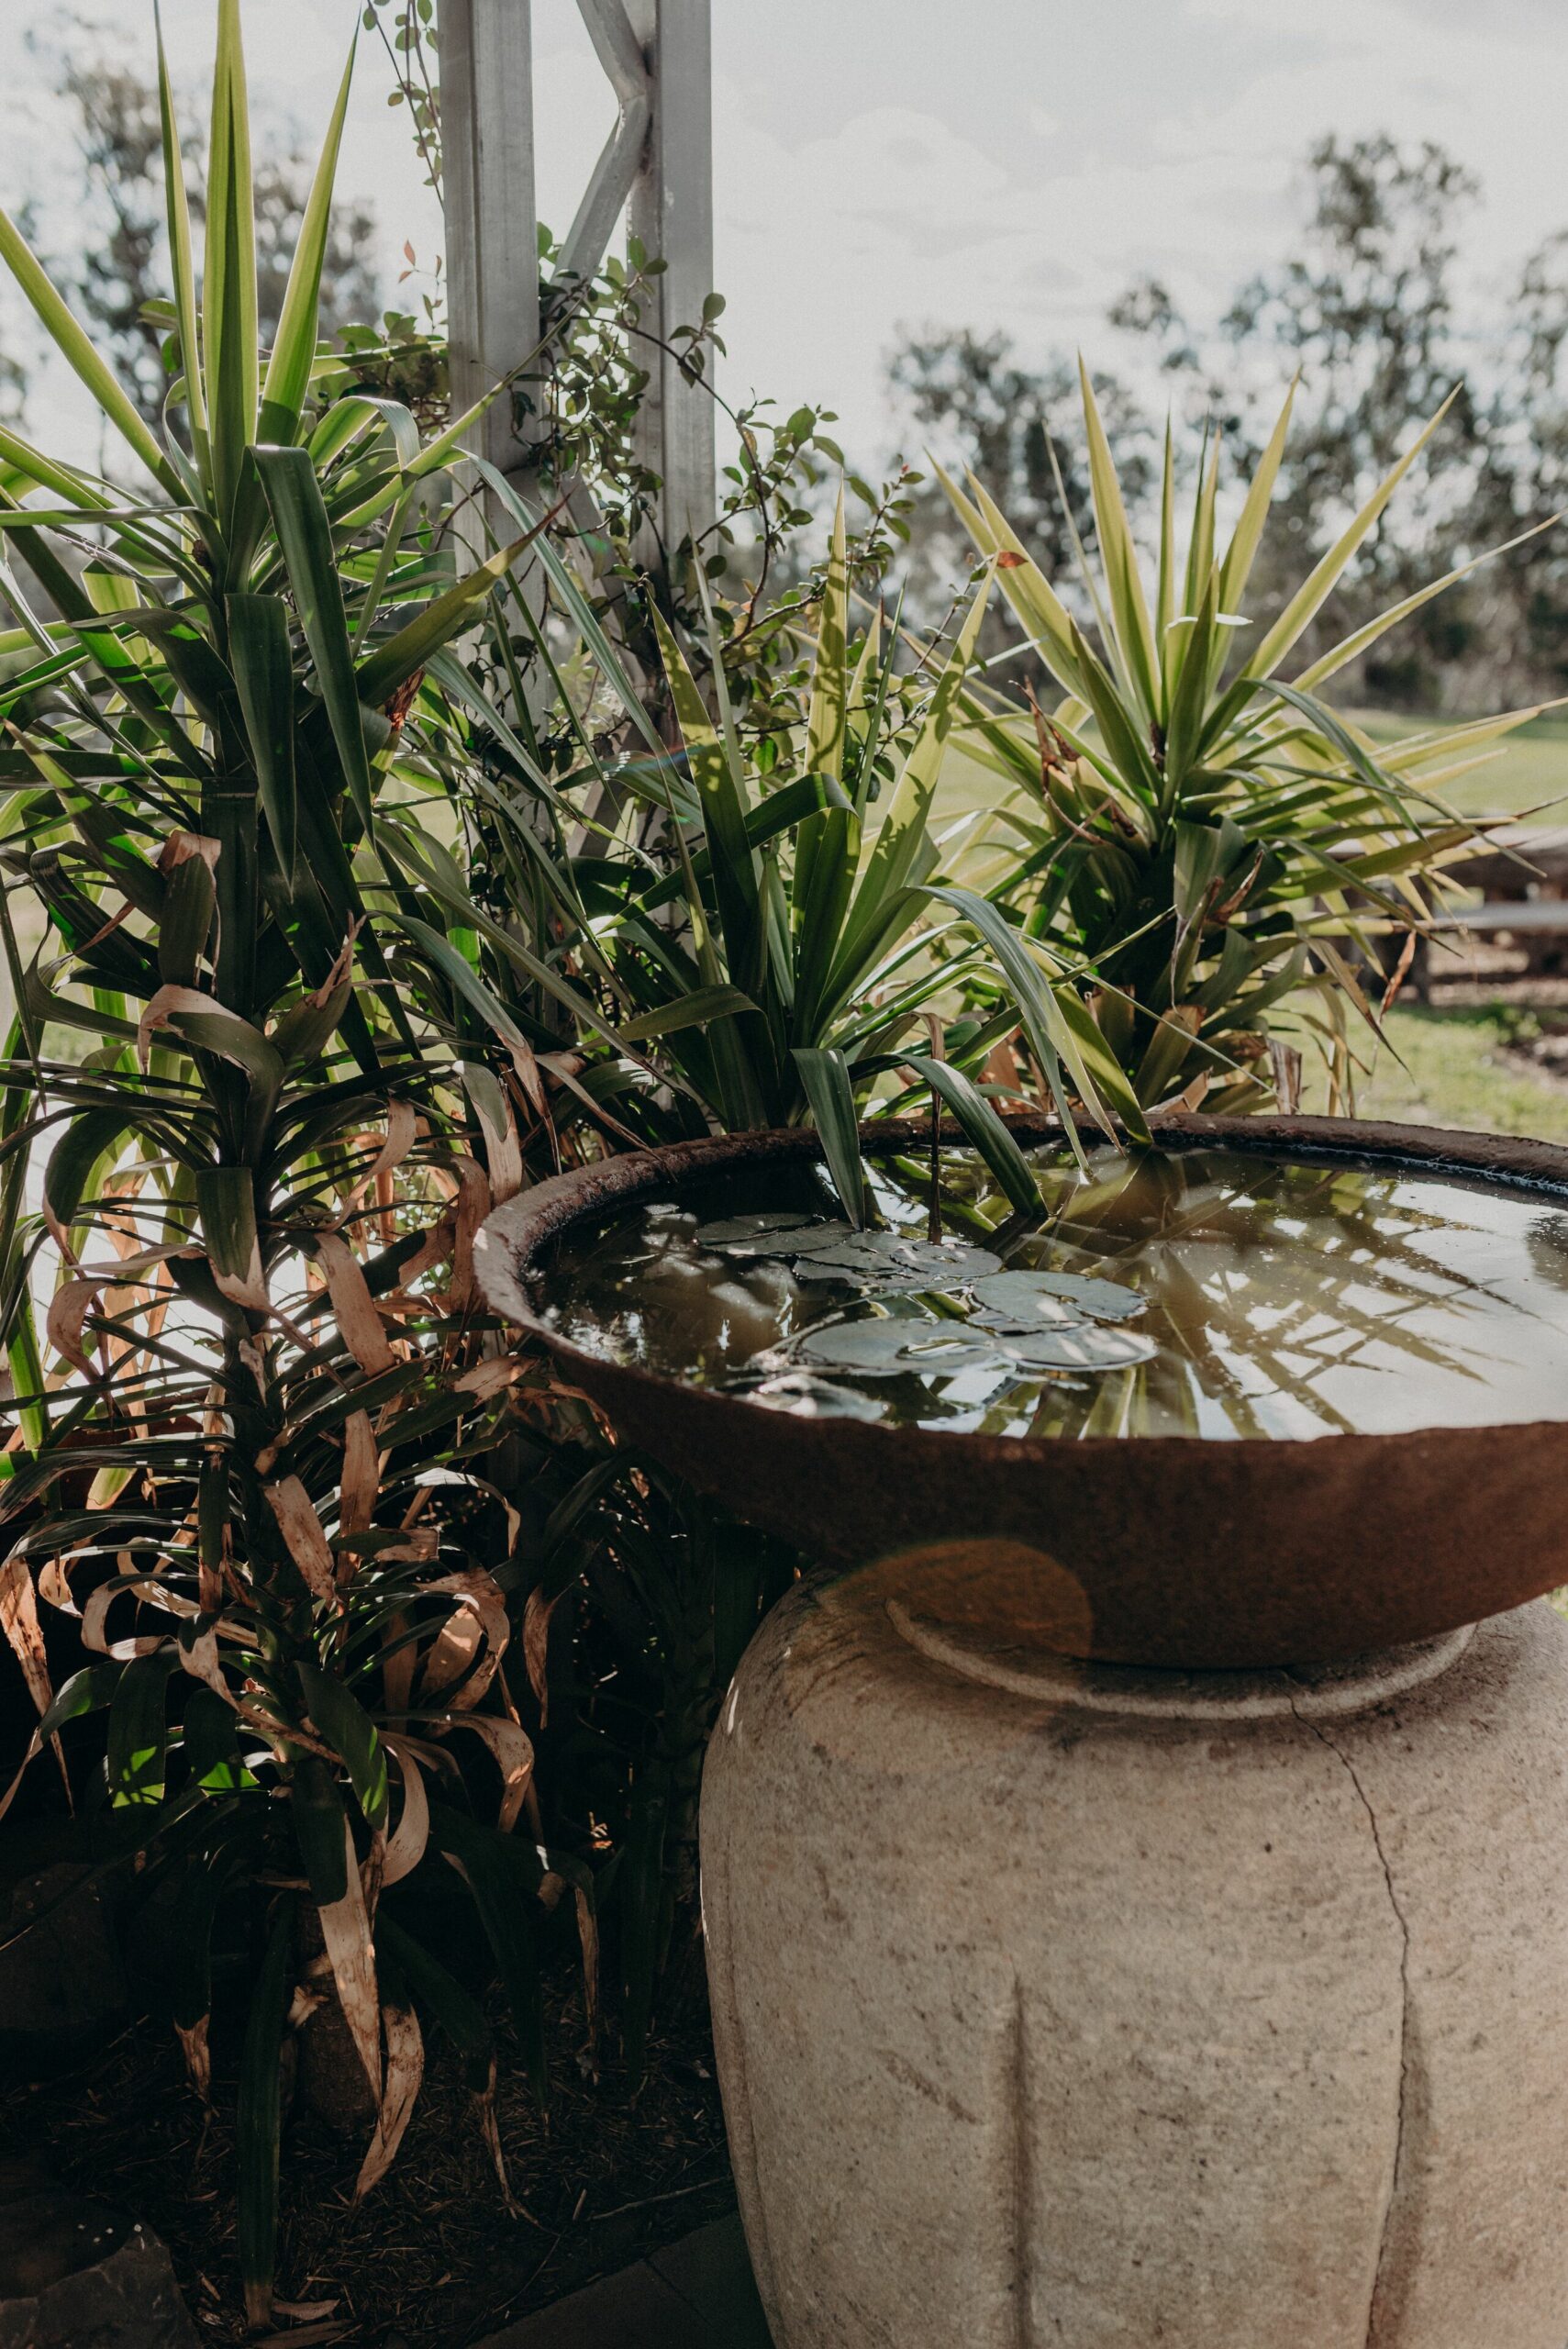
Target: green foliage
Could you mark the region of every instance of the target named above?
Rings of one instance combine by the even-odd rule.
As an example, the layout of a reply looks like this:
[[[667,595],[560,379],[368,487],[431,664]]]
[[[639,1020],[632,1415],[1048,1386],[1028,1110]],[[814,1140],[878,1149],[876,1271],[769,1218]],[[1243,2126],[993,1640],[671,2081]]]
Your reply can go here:
[[[1446,807],[1440,793],[1477,753],[1538,712],[1429,734],[1382,753],[1318,697],[1321,686],[1483,559],[1418,589],[1286,678],[1281,674],[1434,430],[1442,412],[1414,440],[1319,562],[1265,624],[1244,608],[1285,451],[1294,392],[1259,462],[1226,548],[1215,540],[1219,446],[1206,442],[1184,551],[1179,546],[1173,451],[1167,442],[1155,568],[1147,580],[1086,373],[1083,395],[1099,565],[1093,573],[1078,547],[1076,593],[1095,618],[1091,640],[982,485],[945,484],[974,547],[994,564],[1017,616],[1062,697],[1049,716],[980,692],[969,696],[966,749],[1016,790],[971,853],[992,869],[991,892],[1032,943],[1071,958],[1094,977],[1086,1008],[1145,1108],[1178,1100],[1227,1112],[1297,1100],[1304,1033],[1328,1062],[1335,1107],[1354,1101],[1347,1005],[1376,1033],[1377,1022],[1348,957],[1374,962],[1373,938],[1418,930],[1441,897],[1444,868],[1475,841],[1476,826]]]
[[[373,914],[376,796],[412,679],[483,607],[502,569],[458,579],[431,527],[443,448],[384,397],[332,396],[339,371],[320,354],[318,301],[346,77],[307,207],[275,332],[259,336],[253,195],[237,0],[220,9],[200,281],[167,71],[159,60],[176,347],[170,413],[150,423],[17,231],[0,215],[0,253],[151,490],[128,490],[51,462],[18,437],[0,538],[24,558],[57,617],[38,612],[8,557],[0,582],[18,625],[4,641],[6,936],[19,1010],[0,1081],[0,1217],[6,1335],[24,1447],[6,1453],[0,1511],[17,1560],[79,1626],[85,1663],[57,1698],[28,1649],[41,1719],[33,1744],[89,1708],[106,1711],[105,1801],[190,1877],[192,1957],[180,2025],[197,2087],[206,2090],[210,1956],[216,1939],[255,1919],[258,1888],[309,1881],[297,1921],[292,1900],[265,1895],[267,1928],[244,2055],[240,2126],[244,2288],[253,2321],[272,2301],[280,2051],[292,1987],[325,1951],[318,1987],[340,2009],[382,2110],[359,2189],[368,2190],[396,2150],[417,2025],[384,2030],[374,1920],[409,1902],[421,1871],[454,1866],[499,1941],[515,2001],[535,2009],[529,1918],[550,1863],[511,1831],[530,1801],[531,1747],[499,1676],[511,1633],[496,1564],[503,1511],[476,1480],[518,1366],[486,1358],[472,1324],[471,1246],[490,1181],[468,1146],[484,1130],[495,1165],[517,1150],[512,1110],[493,1086],[487,1127],[391,984]],[[33,1263],[52,1245],[61,1273],[40,1334],[31,1297]],[[24,963],[16,914],[29,898],[47,921],[38,952]],[[42,1169],[45,1215],[26,1208],[29,1164]]]
[[[357,2184],[369,2192],[395,2152],[424,2026],[441,2025],[486,2093],[495,2056],[484,2014],[419,1936],[441,1885],[462,1879],[536,2083],[543,2075],[539,1965],[576,1941],[593,2011],[601,1887],[633,2067],[691,1883],[701,1741],[740,1644],[789,1570],[750,1538],[733,1546],[649,1472],[627,1485],[584,1408],[499,1351],[472,1293],[472,1241],[487,1207],[568,1150],[589,1153],[632,1131],[609,1105],[629,1073],[638,1125],[703,1120],[702,1098],[659,1046],[681,1109],[658,1109],[632,991],[592,942],[593,859],[567,840],[549,726],[582,742],[581,695],[680,630],[701,674],[728,651],[746,711],[747,761],[772,776],[805,674],[793,634],[818,592],[799,578],[786,611],[710,604],[701,566],[680,570],[667,618],[631,573],[628,540],[653,484],[629,464],[641,373],[625,355],[635,326],[636,265],[550,299],[557,420],[539,471],[608,475],[615,527],[584,584],[521,510],[515,541],[461,575],[447,541],[448,465],[472,419],[448,413],[439,335],[405,321],[323,342],[318,306],[346,79],[267,340],[238,6],[224,0],[204,202],[194,200],[162,59],[157,90],[172,296],[155,304],[162,396],[134,395],[9,220],[0,248],[46,328],[92,392],[132,486],[61,463],[17,433],[5,437],[0,585],[15,624],[0,640],[3,930],[19,1015],[0,1071],[0,1308],[17,1423],[0,1497],[12,1547],[10,1629],[40,1711],[28,1758],[98,1727],[106,1816],[179,1882],[178,2030],[204,2098],[217,1957],[247,1954],[239,2139],[242,2286],[253,2321],[272,2305],[283,2050],[300,2023],[297,1987],[338,2009],[382,2111]],[[761,845],[730,866],[722,796],[709,841],[689,767],[628,686],[613,718],[646,756],[584,759],[573,783],[665,814],[673,789],[709,896],[754,905],[779,811],[747,802]],[[847,596],[896,518],[885,499],[858,541],[840,533],[829,602],[842,740],[820,754],[866,801],[896,776],[923,690],[877,662],[851,717]],[[800,469],[828,460],[812,409],[754,431],[721,527],[777,551],[805,527]],[[549,1664],[532,1610],[558,1567],[581,1610],[580,1666],[542,1800],[518,1700],[544,1735]],[[474,899],[452,846],[486,827],[511,863],[502,919]],[[628,842],[656,926],[684,901],[670,836],[656,852]],[[784,1031],[768,1044],[768,1081],[803,1114],[809,1092]],[[540,628],[516,566],[533,539],[555,604]],[[694,1011],[669,990],[646,996],[652,1039]],[[576,1536],[528,1552],[584,1485]],[[604,1757],[588,1817],[577,1744],[586,1731]],[[684,344],[695,373],[716,332],[717,302]],[[478,623],[483,652],[460,660],[454,640]],[[41,1593],[50,1648],[31,1642]]]
[[[851,1217],[861,1213],[853,1116],[906,1087],[907,1048],[940,1003],[959,1024],[940,1036],[944,1098],[1019,1198],[1033,1197],[1022,1159],[973,1077],[1018,1012],[964,1019],[963,988],[976,972],[1020,1007],[1045,1083],[1071,1126],[1076,1103],[1143,1131],[1140,1105],[1080,1001],[1078,967],[1048,947],[1028,948],[985,900],[943,881],[929,818],[985,601],[976,594],[945,657],[933,647],[908,669],[901,632],[877,618],[852,638],[849,541],[840,507],[809,671],[788,725],[759,735],[742,723],[729,696],[726,641],[705,582],[698,579],[713,707],[671,623],[654,616],[673,751],[567,564],[543,541],[538,551],[558,606],[583,646],[578,672],[552,682],[577,756],[547,777],[536,751],[450,662],[434,664],[423,739],[447,738],[435,771],[469,837],[463,865],[432,846],[432,825],[387,824],[384,849],[440,912],[435,925],[406,905],[390,912],[426,974],[453,985],[453,1049],[525,1033],[536,1052],[568,1035],[591,1066],[574,1080],[613,1135],[639,1141],[816,1120],[834,1142],[831,1163]],[[629,732],[636,754],[608,751],[578,714],[583,701],[615,741]],[[498,501],[524,512],[500,475],[486,473]],[[545,633],[518,604],[545,656]],[[461,935],[469,970],[452,960]]]

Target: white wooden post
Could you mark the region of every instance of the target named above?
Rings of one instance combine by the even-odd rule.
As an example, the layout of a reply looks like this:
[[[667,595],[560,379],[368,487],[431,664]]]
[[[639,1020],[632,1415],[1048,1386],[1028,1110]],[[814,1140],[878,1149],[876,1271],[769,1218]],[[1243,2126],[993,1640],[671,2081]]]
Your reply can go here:
[[[676,326],[700,324],[704,300],[713,289],[711,0],[628,0],[633,29],[643,45],[652,99],[652,116],[641,169],[632,191],[628,226],[648,252],[667,263],[644,310],[644,323],[663,342]],[[673,352],[653,347],[648,353],[651,380],[642,418],[643,461],[662,478],[658,529],[666,552],[708,528],[716,512],[714,405],[706,390],[686,381]]]
[[[460,410],[529,356],[540,329],[537,255],[530,0],[440,0],[441,95],[452,398]],[[618,117],[562,245],[562,267],[585,275],[596,268],[629,197],[629,231],[667,265],[644,307],[644,325],[661,343],[677,325],[696,325],[713,281],[710,0],[579,0],[578,6],[618,102]],[[716,511],[713,407],[707,391],[686,383],[673,356],[652,344],[639,355],[651,376],[639,441],[643,461],[662,481],[651,560],[709,526]],[[527,381],[494,405],[475,435],[475,449],[509,477],[528,473],[529,437]]]
[[[505,374],[522,364],[538,343],[540,324],[535,194],[530,0],[441,0],[440,39],[445,232],[452,401],[459,414]],[[475,451],[509,477],[527,467],[527,384],[494,402],[473,436]]]

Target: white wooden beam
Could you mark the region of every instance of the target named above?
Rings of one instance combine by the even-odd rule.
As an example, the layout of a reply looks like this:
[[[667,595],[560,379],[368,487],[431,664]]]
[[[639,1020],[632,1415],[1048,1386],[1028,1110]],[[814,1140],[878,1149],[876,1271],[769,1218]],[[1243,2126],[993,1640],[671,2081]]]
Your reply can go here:
[[[713,281],[711,0],[577,0],[618,105],[618,121],[586,189],[563,249],[563,266],[586,273],[597,266],[629,187],[628,228],[665,270],[651,282],[642,318],[653,340],[639,354],[651,376],[638,436],[640,458],[663,484],[646,559],[655,562],[711,524],[716,511],[714,407],[709,393],[684,377],[675,353],[661,348],[677,325],[697,325]],[[539,343],[530,0],[440,0],[442,116],[452,399],[460,411],[527,360]],[[495,402],[475,431],[473,448],[509,477],[528,472],[532,434],[527,379]]]
[[[628,0],[628,14],[647,63],[653,107],[642,167],[632,190],[628,226],[650,254],[667,263],[644,306],[644,325],[663,342],[675,326],[699,324],[705,297],[713,290],[712,83],[710,0]],[[665,554],[711,524],[716,511],[714,406],[707,390],[686,382],[673,353],[652,346],[646,351],[651,380],[639,426],[643,462],[662,479],[657,531]]]
[[[617,102],[617,122],[598,161],[561,250],[560,271],[586,276],[599,266],[642,166],[651,117],[652,96],[647,67],[621,0],[578,0],[579,9]]]
[[[523,364],[539,342],[540,326],[536,220],[530,0],[440,0],[440,37],[445,235],[453,404],[460,414],[498,380]],[[528,387],[526,381],[495,402],[473,436],[476,451],[509,476],[528,464]]]

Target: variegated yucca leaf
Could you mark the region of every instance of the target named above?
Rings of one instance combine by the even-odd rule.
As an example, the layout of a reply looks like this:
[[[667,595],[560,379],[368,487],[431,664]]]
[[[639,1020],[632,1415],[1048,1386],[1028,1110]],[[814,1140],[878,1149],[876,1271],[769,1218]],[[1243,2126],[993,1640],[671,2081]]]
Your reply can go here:
[[[1098,565],[1080,547],[1075,577],[1050,582],[980,484],[942,477],[951,502],[1062,696],[1051,712],[1026,711],[976,683],[965,693],[962,750],[1001,785],[995,815],[968,830],[963,866],[1045,952],[1077,973],[1084,1011],[1143,1108],[1178,1101],[1228,1111],[1266,1106],[1300,1061],[1290,1040],[1324,1043],[1336,1105],[1349,1108],[1353,1067],[1343,1008],[1380,1041],[1380,1017],[1353,968],[1376,970],[1378,938],[1423,929],[1456,893],[1449,873],[1486,829],[1443,801],[1442,786],[1539,710],[1525,709],[1385,750],[1320,699],[1320,690],[1418,609],[1494,556],[1471,558],[1291,672],[1292,657],[1442,421],[1449,403],[1418,432],[1273,618],[1258,622],[1245,606],[1288,451],[1294,384],[1243,495],[1228,545],[1216,542],[1219,441],[1207,434],[1195,457],[1191,509],[1183,533],[1173,444],[1166,435],[1151,587],[1086,369],[1082,383]],[[1330,1022],[1314,1027],[1313,998]]]

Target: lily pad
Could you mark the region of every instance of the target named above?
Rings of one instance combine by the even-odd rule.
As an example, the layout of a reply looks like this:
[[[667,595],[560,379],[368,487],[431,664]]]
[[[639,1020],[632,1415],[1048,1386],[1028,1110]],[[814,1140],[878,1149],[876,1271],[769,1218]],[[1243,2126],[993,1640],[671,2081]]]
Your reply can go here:
[[[914,1373],[924,1375],[944,1375],[992,1364],[998,1358],[993,1346],[973,1343],[951,1324],[909,1319],[882,1319],[835,1324],[807,1332],[799,1341],[798,1353],[813,1364],[867,1375],[886,1375]]]
[[[1155,1341],[1140,1333],[1087,1323],[1073,1328],[1048,1329],[1020,1336],[997,1336],[995,1341],[998,1354],[1021,1369],[1068,1370],[1102,1373],[1151,1360],[1158,1351]]]
[[[851,1277],[863,1281],[878,1293],[890,1294],[951,1288],[1000,1271],[1000,1260],[991,1252],[958,1240],[937,1241],[893,1232],[862,1232],[828,1248],[814,1249],[798,1268],[802,1278]]]
[[[956,1289],[961,1286],[949,1276],[933,1276],[929,1272],[917,1268],[870,1270],[851,1270],[831,1264],[824,1265],[812,1259],[799,1259],[794,1268],[796,1279],[805,1282],[833,1280],[852,1288],[856,1296],[869,1301],[888,1300]]]
[[[700,1226],[692,1236],[696,1245],[723,1249],[777,1230],[798,1229],[810,1219],[797,1210],[754,1213],[714,1221]]]
[[[973,1283],[975,1301],[984,1310],[1016,1317],[1021,1327],[1029,1328],[1057,1320],[1044,1301],[1051,1300],[1095,1320],[1115,1321],[1132,1318],[1145,1310],[1145,1299],[1134,1287],[1089,1275],[1029,1270],[992,1274]]]
[[[844,1419],[870,1421],[885,1416],[886,1401],[850,1386],[798,1370],[768,1378],[747,1391],[747,1399],[766,1408],[803,1418]]]
[[[777,1257],[813,1254],[820,1248],[831,1248],[855,1236],[849,1222],[803,1217],[799,1212],[772,1211],[720,1220],[699,1227],[692,1236],[695,1245],[741,1257]]]
[[[1005,1335],[1029,1335],[1051,1329],[1092,1327],[1088,1315],[1064,1299],[1042,1293],[1033,1297],[1025,1310],[994,1305],[978,1307],[969,1315],[968,1327]]]
[[[804,1231],[791,1235],[795,1244],[791,1252],[805,1259],[814,1260],[821,1253],[849,1243],[862,1236],[847,1222],[840,1220],[825,1220],[818,1224],[806,1228]]]

